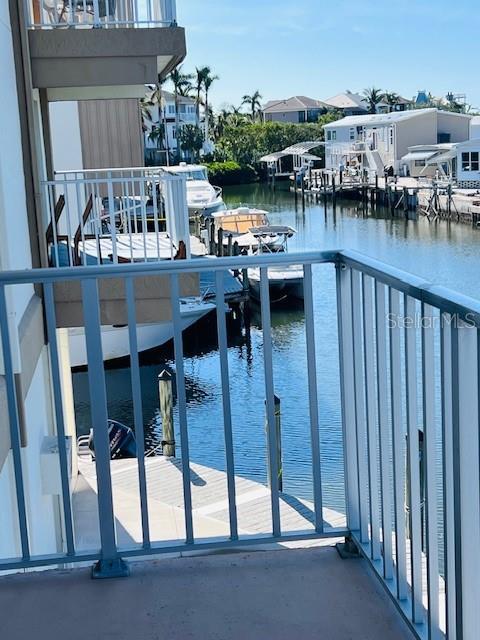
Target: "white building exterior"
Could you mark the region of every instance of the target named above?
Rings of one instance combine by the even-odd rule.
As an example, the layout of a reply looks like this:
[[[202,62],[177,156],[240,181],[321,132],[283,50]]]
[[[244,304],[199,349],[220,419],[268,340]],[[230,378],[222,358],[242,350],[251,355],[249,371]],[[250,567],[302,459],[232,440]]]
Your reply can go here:
[[[92,16],[79,3],[7,2],[0,2],[0,55],[2,75],[0,150],[0,271],[25,271],[48,266],[46,239],[48,205],[44,201],[43,183],[52,179],[55,168],[82,169],[85,152],[82,148],[78,116],[78,103],[85,100],[133,98],[140,88],[169,72],[185,55],[185,39],[183,29],[178,28],[173,15],[159,17],[143,29],[132,20],[128,24],[130,37],[121,42],[116,29],[90,28],[85,19]],[[65,536],[59,471],[52,470],[57,482],[48,482],[46,460],[58,457],[58,416],[54,409],[54,390],[60,396],[65,432],[71,443],[68,447],[70,481],[75,475],[75,424],[67,329],[57,329],[60,385],[53,385],[50,344],[46,336],[43,292],[29,284],[5,287],[5,302],[8,331],[2,333],[11,353],[12,367],[0,344],[0,557],[21,562],[33,557],[65,552]],[[167,44],[161,42],[157,30],[167,26],[172,37]],[[134,59],[140,42],[144,45],[141,65]],[[107,18],[113,23],[120,18],[115,11]],[[62,53],[51,43],[62,40]],[[163,8],[174,9],[174,1],[168,0]],[[110,38],[113,33],[117,49],[112,49]],[[171,55],[164,55],[162,48],[169,46]],[[21,527],[23,506],[25,510],[25,526]],[[93,40],[98,54],[92,55]],[[53,66],[58,70],[50,76]],[[48,452],[53,440],[54,449]]]
[[[391,167],[397,174],[400,170],[402,157],[406,155],[411,145],[459,142],[468,138],[471,116],[432,109],[422,109],[410,111],[358,116],[349,116],[324,126],[325,136],[326,168],[337,169],[348,166],[358,166],[381,175],[385,168]]]
[[[43,332],[42,305],[32,286],[24,285],[6,293],[16,380],[17,402],[20,406],[20,427],[22,443],[22,460],[25,468],[24,479],[27,496],[27,516],[29,524],[31,553],[38,554],[56,552],[60,534],[59,523],[59,496],[43,493],[40,454],[45,437],[53,434],[55,430],[51,400],[51,382],[47,357],[48,347],[44,343]],[[2,62],[2,98],[0,102],[0,115],[2,122],[0,153],[0,270],[30,269],[34,263],[31,249],[24,158],[25,149],[22,145],[22,134],[19,110],[19,97],[13,49],[13,38],[8,1],[0,5],[0,58]],[[0,531],[0,555],[4,558],[21,556],[20,540],[17,531],[16,495],[6,396],[6,382],[3,358],[0,354]],[[32,102],[36,124],[41,122],[38,92],[34,90]],[[41,176],[45,169],[45,157],[39,157],[38,168]],[[37,127],[34,132],[38,140],[42,138],[41,128]]]
[[[145,122],[146,129],[145,134],[145,146],[146,156],[153,159],[158,155],[162,165],[165,163],[165,153],[159,149],[162,149],[171,153],[176,153],[178,145],[176,127],[177,129],[176,106],[175,95],[169,91],[162,90],[162,102],[161,106],[156,105],[150,109],[151,118],[152,122]],[[196,109],[195,100],[189,97],[181,96],[177,96],[178,110],[178,126],[202,124],[197,122]],[[158,126],[164,123],[165,131],[165,139],[162,144],[154,140],[149,139],[149,135],[154,125]]]

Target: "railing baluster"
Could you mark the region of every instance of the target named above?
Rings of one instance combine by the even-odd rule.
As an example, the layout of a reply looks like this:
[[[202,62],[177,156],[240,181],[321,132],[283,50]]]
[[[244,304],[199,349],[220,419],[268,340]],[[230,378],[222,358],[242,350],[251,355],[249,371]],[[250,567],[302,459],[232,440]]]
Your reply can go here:
[[[100,317],[98,283],[96,279],[89,278],[81,281],[88,369],[88,377],[95,457],[95,462],[97,481],[99,521],[101,545],[101,560],[94,570],[94,575],[102,576],[112,574],[123,575],[125,570],[117,553],[114,519],[114,514],[110,462],[110,450],[108,426],[107,400],[101,336],[101,321]]]
[[[230,538],[234,540],[238,539],[238,533],[236,503],[235,474],[232,427],[229,374],[228,361],[228,351],[225,312],[224,287],[224,273],[218,270],[215,275],[216,281],[216,303],[217,325],[218,340],[221,375],[224,432],[229,508]]]
[[[390,356],[391,406],[392,420],[393,470],[394,519],[395,527],[395,559],[397,596],[399,600],[406,599],[408,592],[406,569],[406,543],[404,499],[405,495],[405,436],[402,420],[402,389],[401,370],[400,299],[398,290],[389,288]]]
[[[55,304],[53,292],[53,285],[50,281],[44,284],[45,304],[45,313],[50,355],[52,383],[59,456],[60,470],[62,489],[62,501],[67,549],[67,555],[75,555],[72,508],[70,497],[70,479],[69,475],[63,407],[63,403],[60,374],[58,348],[56,330],[56,323]]]
[[[456,629],[455,625],[456,611],[455,584],[455,533],[454,490],[453,436],[452,409],[452,340],[451,329],[452,315],[441,313],[441,373],[442,417],[442,463],[443,479],[444,555],[444,567],[446,602],[446,634],[449,640],[456,640]]]
[[[404,299],[405,315],[408,322],[405,322],[405,351],[406,385],[407,450],[409,516],[412,605],[412,619],[414,623],[421,623],[424,619],[424,609],[422,601],[422,558],[421,554],[422,534],[421,505],[420,471],[419,464],[419,432],[417,422],[418,418],[417,391],[417,348],[415,319],[416,315],[416,304],[414,299],[405,295]]]
[[[480,502],[479,487],[479,429],[479,354],[480,342],[477,329],[455,317],[451,329],[452,357],[452,396],[453,454],[455,550],[456,640],[469,640],[477,637],[480,623],[480,586],[479,582],[480,566],[478,547],[480,535],[479,506]]]
[[[142,231],[143,241],[144,257],[145,263],[148,259],[147,244],[147,225],[146,204],[145,187],[145,183],[143,179],[140,179],[137,183],[140,187],[139,192],[141,213],[142,219]]]
[[[355,400],[355,413],[358,468],[359,498],[360,528],[360,539],[362,543],[367,543],[369,539],[368,523],[369,519],[368,482],[367,443],[365,407],[365,388],[363,375],[364,371],[363,362],[362,311],[361,288],[361,275],[359,271],[352,270],[351,279],[352,310],[354,378]]]
[[[263,342],[265,387],[267,415],[268,450],[271,498],[272,528],[273,536],[281,536],[280,519],[278,477],[279,477],[279,468],[276,427],[275,420],[273,370],[270,303],[268,273],[268,268],[262,267],[260,271],[260,285],[261,315]]]
[[[382,515],[383,577],[390,581],[393,577],[392,540],[392,508],[390,484],[391,453],[389,431],[387,394],[387,342],[386,325],[387,319],[385,298],[386,294],[386,288],[384,284],[376,281],[375,290],[376,342],[378,411],[379,423],[380,472]]]
[[[317,387],[316,353],[315,342],[315,324],[313,298],[312,265],[305,264],[303,268],[304,274],[304,283],[303,281],[306,340],[307,369],[308,379],[310,430],[312,457],[312,465],[315,521],[315,530],[319,532],[324,531],[321,467]]]
[[[159,221],[157,191],[158,186],[158,198],[161,198],[160,181],[157,181],[157,177],[152,175],[152,190],[153,212],[153,216],[154,230],[156,242],[157,254],[157,259],[160,260],[161,258],[161,249],[159,231]]]
[[[439,619],[439,592],[438,517],[437,513],[438,503],[436,473],[436,435],[435,412],[435,365],[434,342],[434,309],[428,305],[422,304],[422,372],[423,402],[424,438],[425,471],[425,502],[427,570],[429,638],[440,638]]]
[[[337,307],[340,369],[343,439],[345,478],[347,521],[348,528],[356,532],[360,527],[358,472],[355,412],[354,377],[353,361],[351,356],[353,351],[352,303],[351,294],[351,270],[340,263],[337,267],[336,277],[337,281]]]
[[[179,276],[175,273],[170,275],[171,298],[172,310],[172,317],[174,332],[174,352],[176,372],[176,378],[177,396],[179,416],[181,448],[185,520],[186,532],[186,543],[191,545],[194,541],[194,537],[192,515],[192,505],[189,448],[186,403],[185,376],[184,371],[182,331],[180,305],[180,297]]]
[[[108,196],[109,214],[111,231],[112,249],[112,261],[117,264],[118,261],[117,247],[116,236],[115,203],[113,191],[113,186],[111,178],[111,172],[108,172],[107,181],[107,190]]]
[[[375,383],[374,338],[373,309],[373,281],[371,277],[363,275],[363,317],[364,339],[366,397],[367,435],[368,461],[368,473],[370,516],[371,556],[372,560],[377,560],[381,558],[380,541],[379,491],[377,457],[378,445],[376,416]]]
[[[28,524],[26,510],[25,490],[23,477],[20,432],[20,425],[18,409],[18,401],[11,345],[5,286],[0,284],[0,329],[6,387],[10,440],[13,462],[19,530],[22,554],[22,559],[27,562],[30,557]]]
[[[125,287],[128,322],[131,379],[135,432],[137,447],[137,453],[142,529],[143,547],[150,548],[150,535],[146,478],[145,465],[145,439],[143,417],[140,375],[138,349],[135,296],[133,278],[129,277],[125,279]]]

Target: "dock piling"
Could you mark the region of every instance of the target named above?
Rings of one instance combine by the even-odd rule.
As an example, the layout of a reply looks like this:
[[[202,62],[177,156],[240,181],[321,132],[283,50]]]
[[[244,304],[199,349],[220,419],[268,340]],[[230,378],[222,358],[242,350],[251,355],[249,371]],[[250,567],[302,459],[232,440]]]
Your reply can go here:
[[[166,457],[175,457],[175,441],[173,419],[173,402],[172,375],[168,370],[164,369],[158,376],[160,410],[162,425],[162,437],[163,455]]]
[[[281,429],[281,403],[280,398],[276,395],[274,395],[274,404],[275,426],[275,435],[277,451],[277,457],[278,473],[277,482],[279,491],[283,491],[283,471],[282,452]],[[265,418],[265,429],[268,437],[268,417]],[[270,485],[270,473],[268,473],[269,483]],[[269,459],[267,454],[267,456],[267,462]],[[265,405],[266,407],[266,400]]]

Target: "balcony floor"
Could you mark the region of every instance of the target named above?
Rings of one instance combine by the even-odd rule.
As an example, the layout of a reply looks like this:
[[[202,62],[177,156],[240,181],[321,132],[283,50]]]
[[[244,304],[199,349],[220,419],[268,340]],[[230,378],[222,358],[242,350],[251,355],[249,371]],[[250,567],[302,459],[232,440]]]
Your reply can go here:
[[[139,562],[131,565],[131,577],[101,581],[91,581],[88,569],[61,570],[9,576],[0,579],[0,610],[8,613],[2,619],[2,637],[6,640],[34,637],[38,640],[67,637],[71,640],[84,640],[88,638],[114,638],[118,640],[156,640],[163,637],[172,640],[247,640],[251,639],[348,640],[409,639],[413,637],[364,560],[342,560],[331,546],[305,549],[245,552]]]

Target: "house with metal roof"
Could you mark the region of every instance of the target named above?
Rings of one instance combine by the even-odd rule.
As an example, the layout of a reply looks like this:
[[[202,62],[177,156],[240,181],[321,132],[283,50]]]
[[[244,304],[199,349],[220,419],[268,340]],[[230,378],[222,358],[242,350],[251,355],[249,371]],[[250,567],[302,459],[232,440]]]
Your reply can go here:
[[[415,145],[431,145],[461,142],[468,139],[471,116],[439,110],[433,108],[381,114],[370,114],[355,116],[349,116],[324,126],[325,136],[325,151],[326,167],[332,169],[344,168],[350,166],[366,169],[381,176],[386,168],[390,168],[397,174],[400,170],[403,157],[409,152],[409,148]]]
[[[266,123],[272,121],[279,122],[298,123],[317,122],[319,116],[327,111],[328,107],[326,104],[318,100],[310,98],[306,96],[294,96],[287,99],[267,101],[262,110],[263,118]]]
[[[362,115],[368,113],[368,105],[364,98],[360,94],[352,92],[348,90],[346,92],[338,94],[324,101],[329,108],[341,111],[345,116]]]

